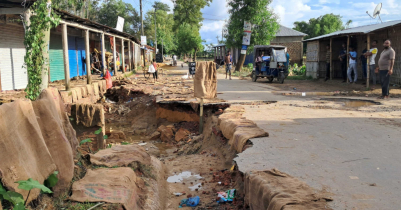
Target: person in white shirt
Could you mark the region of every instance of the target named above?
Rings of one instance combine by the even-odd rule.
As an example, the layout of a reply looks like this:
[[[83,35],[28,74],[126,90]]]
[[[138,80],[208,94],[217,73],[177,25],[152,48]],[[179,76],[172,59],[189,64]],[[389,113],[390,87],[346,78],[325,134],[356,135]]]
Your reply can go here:
[[[349,58],[349,63],[348,74],[348,78],[350,83],[356,83],[357,81],[358,76],[357,73],[357,52],[356,52],[354,47],[350,46],[350,50],[348,54]],[[354,81],[352,78],[352,72],[354,72]]]
[[[375,84],[376,86],[376,75],[375,68],[376,70],[375,59],[377,55],[378,51],[377,47],[377,40],[374,40],[371,44],[371,49],[363,55],[366,57],[369,56],[369,64],[370,76],[372,80],[374,86]]]
[[[173,66],[177,66],[177,56],[175,55],[173,55]]]

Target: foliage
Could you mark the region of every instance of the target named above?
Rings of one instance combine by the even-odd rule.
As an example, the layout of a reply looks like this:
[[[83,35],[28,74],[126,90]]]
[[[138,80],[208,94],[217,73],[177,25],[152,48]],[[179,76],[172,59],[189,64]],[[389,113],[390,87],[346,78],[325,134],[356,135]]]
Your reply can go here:
[[[304,33],[308,35],[304,38],[307,39],[312,38],[323,35],[331,33],[337,31],[345,29],[345,27],[351,23],[353,22],[350,19],[345,25],[342,21],[342,17],[339,15],[335,15],[331,13],[332,14],[327,14],[319,17],[317,18],[311,18],[308,22],[304,21],[298,21],[294,23],[294,30],[296,30]]]
[[[177,44],[177,49],[179,53],[185,54],[194,53],[194,55],[199,51],[203,49],[202,40],[200,35],[199,30],[196,25],[192,25],[192,26],[187,23],[184,23],[179,26],[176,36]]]
[[[6,189],[0,184],[0,201],[5,200],[9,201],[13,206],[13,210],[26,210],[25,206],[26,204],[25,202],[27,201],[29,197],[29,192],[25,201],[24,202],[23,196],[19,193],[12,191],[6,191]],[[32,179],[32,178],[27,179],[29,180],[24,181],[20,181],[14,182],[19,184],[18,189],[28,190],[30,193],[30,190],[35,189],[40,189],[42,192],[47,193],[52,193],[52,191],[48,188],[37,181]],[[0,204],[1,206],[1,201]]]
[[[49,17],[47,5],[45,0],[38,0],[31,6],[32,14],[29,25],[26,26],[25,32],[25,39],[24,43],[26,47],[26,54],[24,58],[24,64],[28,72],[28,84],[25,90],[27,93],[27,98],[34,100],[39,96],[40,92],[40,86],[42,82],[41,73],[45,60],[43,54],[44,45],[48,45],[44,41],[45,34],[44,32],[58,25],[61,18],[52,11]]]
[[[292,75],[305,75],[306,71],[306,66],[304,65],[300,67],[299,68],[297,63],[295,63],[292,68],[291,71]]]
[[[104,139],[108,139],[108,136],[106,135],[103,136]]]
[[[121,142],[121,145],[129,145],[131,143],[125,142]]]
[[[242,44],[243,34],[244,21],[249,21],[253,25],[252,30],[250,46],[248,48],[248,53],[253,51],[253,45],[267,45],[274,38],[276,33],[279,28],[276,15],[268,7],[272,0],[228,0],[230,18],[227,24],[228,33],[224,35],[226,40],[226,44],[228,48],[234,47],[237,48],[241,48]]]
[[[175,35],[173,29],[174,21],[173,14],[167,14],[170,10],[169,6],[165,4],[159,2],[155,2],[155,8],[157,8],[156,13],[156,19],[157,26],[156,28],[157,32],[158,48],[160,53],[162,49],[162,43],[164,52],[169,53],[175,49],[175,44],[174,39]],[[144,26],[145,34],[148,38],[147,40],[149,45],[154,45],[155,27],[155,11],[148,11],[145,16],[144,22]]]
[[[91,143],[91,141],[92,143],[91,138],[89,138],[82,140],[80,143],[80,145],[87,143]]]
[[[173,27],[175,32],[182,24],[188,24],[192,26],[196,26],[199,30],[202,25],[201,23],[203,20],[201,9],[202,9],[206,6],[209,6],[212,1],[213,0],[172,0],[174,4],[174,20],[175,22]]]
[[[48,188],[42,184],[41,184],[37,181],[32,179],[32,178],[27,179],[29,180],[23,181],[25,180],[21,181],[14,182],[19,184],[18,188],[21,189],[25,190],[40,189],[42,192],[47,193],[52,193],[52,191]]]
[[[44,185],[49,188],[51,188],[55,186],[58,182],[58,177],[57,179],[58,171],[56,171],[52,173],[48,178],[48,179],[45,180]]]
[[[136,9],[130,4],[126,3],[121,0],[104,0],[98,12],[97,17],[97,21],[100,23],[108,26],[114,28],[116,27],[117,23],[118,16],[125,18],[124,24],[123,31],[130,34],[138,36],[140,35],[139,31],[140,25],[140,16]]]
[[[97,135],[100,134],[102,132],[102,128],[100,128],[93,133]]]

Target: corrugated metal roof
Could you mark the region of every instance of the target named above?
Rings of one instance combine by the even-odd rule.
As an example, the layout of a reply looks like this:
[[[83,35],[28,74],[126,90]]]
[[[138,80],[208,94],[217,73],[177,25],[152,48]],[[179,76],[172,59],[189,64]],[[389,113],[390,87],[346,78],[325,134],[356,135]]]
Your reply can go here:
[[[114,33],[115,34],[129,38],[130,38],[137,43],[140,44],[140,43],[139,39],[132,35],[124,32],[121,32],[111,27],[86,19],[80,17],[72,14],[66,11],[64,11],[60,9],[55,9],[53,10],[61,16],[61,19],[68,20],[84,25],[96,28],[102,30],[106,32]]]
[[[316,37],[306,40],[304,41],[311,41],[320,39],[327,38],[334,36],[344,35],[359,34],[365,34],[378,30],[397,25],[401,24],[401,20],[398,20],[394,21],[390,21],[378,24],[368,25],[356,27],[339,31],[338,31],[328,34]]]
[[[280,25],[280,27],[278,31],[275,36],[277,37],[281,37],[296,36],[307,36],[307,34],[300,32],[284,26]]]

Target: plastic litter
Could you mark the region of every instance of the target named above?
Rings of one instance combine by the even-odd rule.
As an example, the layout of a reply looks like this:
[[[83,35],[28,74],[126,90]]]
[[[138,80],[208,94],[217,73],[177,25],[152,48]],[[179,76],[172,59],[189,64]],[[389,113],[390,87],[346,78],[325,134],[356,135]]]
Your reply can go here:
[[[140,143],[137,145],[142,146],[143,146],[147,144],[148,143]]]
[[[189,198],[185,199],[182,199],[180,204],[179,207],[180,208],[184,207],[182,206],[185,205],[188,207],[195,207],[199,204],[200,200],[200,197],[198,196]]]
[[[235,197],[236,191],[235,189],[231,189],[224,192],[218,192],[218,196],[219,200],[218,199],[217,203],[221,203],[232,202]]]
[[[179,196],[183,195],[183,193],[173,193],[174,195],[178,197]]]

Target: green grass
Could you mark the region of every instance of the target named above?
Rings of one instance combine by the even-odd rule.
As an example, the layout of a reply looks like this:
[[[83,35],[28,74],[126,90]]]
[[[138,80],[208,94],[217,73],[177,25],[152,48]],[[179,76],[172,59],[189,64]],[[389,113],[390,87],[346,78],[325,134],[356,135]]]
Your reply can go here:
[[[304,75],[297,75],[295,76],[289,76],[285,79],[288,80],[313,80],[312,76],[308,76],[308,77]]]

